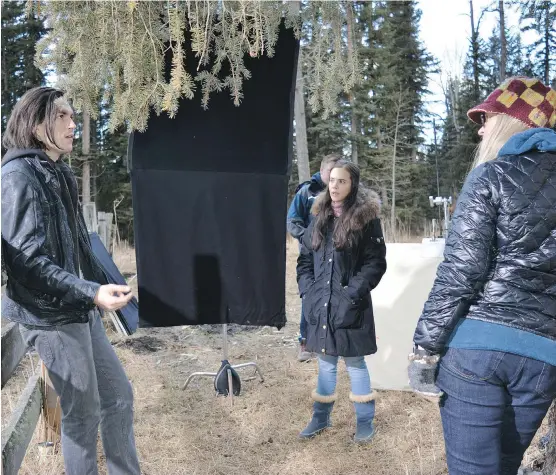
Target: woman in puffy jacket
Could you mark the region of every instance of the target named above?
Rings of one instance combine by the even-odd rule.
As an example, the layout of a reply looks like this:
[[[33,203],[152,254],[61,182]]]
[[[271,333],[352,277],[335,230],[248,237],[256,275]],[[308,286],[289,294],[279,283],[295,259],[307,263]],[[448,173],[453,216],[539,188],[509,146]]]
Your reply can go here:
[[[318,354],[319,367],[317,388],[313,393],[313,416],[309,424],[300,434],[300,438],[310,438],[330,426],[330,414],[334,403],[338,357],[343,356],[351,381],[351,391],[350,398],[354,404],[357,424],[355,442],[369,442],[375,434],[373,419],[375,411],[374,395],[364,357],[377,351],[372,303],[370,291],[377,286],[386,269],[386,250],[379,217],[380,202],[377,194],[359,185],[360,173],[358,166],[348,161],[339,161],[331,171],[329,185],[315,200],[312,211],[315,216],[303,237],[297,269],[297,276],[304,314],[307,321],[307,350]]]
[[[441,391],[440,406],[449,471],[451,475],[516,474],[524,454],[556,395],[556,132],[552,129],[556,123],[556,92],[534,78],[509,78],[482,103],[468,112],[469,119],[482,126],[478,133],[482,138],[473,169],[467,178],[457,204],[447,239],[444,258],[438,269],[434,285],[417,326],[414,341],[417,347],[412,359],[428,363],[440,356],[435,384]],[[421,391],[419,375],[414,373],[410,384]]]

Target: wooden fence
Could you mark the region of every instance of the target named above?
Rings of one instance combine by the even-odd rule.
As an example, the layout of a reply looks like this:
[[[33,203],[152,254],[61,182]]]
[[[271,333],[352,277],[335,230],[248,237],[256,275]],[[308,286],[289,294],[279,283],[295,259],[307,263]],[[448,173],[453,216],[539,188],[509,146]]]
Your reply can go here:
[[[2,431],[1,439],[2,449],[2,475],[14,475],[18,472],[40,417],[42,405],[44,380],[38,373],[29,378],[28,382],[19,399],[8,424]],[[3,388],[14,372],[20,362],[27,352],[27,348],[21,336],[18,325],[14,323],[7,323],[2,326],[1,333],[1,384]]]
[[[45,392],[45,380],[40,371],[30,377],[25,388],[21,394],[8,424],[2,431],[1,437],[2,451],[2,475],[14,475],[18,473],[40,418]],[[18,324],[2,321],[1,336],[1,387],[3,388],[10,378],[27,352],[27,348],[21,336]],[[113,248],[113,213],[96,212],[95,202],[82,206],[88,231],[98,233],[101,240],[111,255]]]
[[[103,244],[110,254],[112,254],[114,242],[113,242],[115,234],[114,231],[114,213],[97,212],[96,205],[93,201],[92,203],[83,204],[83,212],[88,232],[97,232]]]

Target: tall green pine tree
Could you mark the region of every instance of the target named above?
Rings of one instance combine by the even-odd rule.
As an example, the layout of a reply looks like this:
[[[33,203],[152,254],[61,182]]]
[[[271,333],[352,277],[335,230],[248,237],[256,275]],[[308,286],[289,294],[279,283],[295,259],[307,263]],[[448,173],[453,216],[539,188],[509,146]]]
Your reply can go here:
[[[1,95],[2,107],[1,132],[5,131],[8,119],[16,103],[25,92],[34,87],[44,85],[45,81],[44,74],[34,65],[35,47],[36,43],[46,32],[43,22],[32,13],[29,17],[26,12],[26,2],[20,1],[9,1],[2,4],[1,13],[1,77],[2,91]]]

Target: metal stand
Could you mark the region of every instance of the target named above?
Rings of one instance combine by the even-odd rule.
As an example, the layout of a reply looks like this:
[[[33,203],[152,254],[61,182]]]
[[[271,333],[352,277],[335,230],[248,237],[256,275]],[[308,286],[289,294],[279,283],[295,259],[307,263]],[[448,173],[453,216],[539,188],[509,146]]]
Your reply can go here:
[[[251,366],[255,368],[254,376],[258,373],[261,382],[265,381],[264,380],[261,370],[255,362],[244,363],[236,365],[232,365],[232,369],[239,369],[249,367]],[[214,372],[193,372],[187,379],[181,390],[185,390],[191,381],[197,376],[216,377],[218,373]],[[228,345],[227,324],[223,324],[222,327],[223,351],[223,360],[228,360]],[[232,406],[233,404],[233,395],[232,374],[230,370],[228,370],[228,394],[230,395]]]
[[[444,212],[444,222],[443,237],[446,238],[448,233],[449,225],[449,217],[448,206],[452,204],[452,198],[450,197],[447,198],[443,197],[438,197],[434,198],[433,196],[429,196],[430,207],[439,206],[443,206]],[[434,221],[436,220],[433,220],[433,225],[435,228]],[[433,230],[433,238],[435,237]]]

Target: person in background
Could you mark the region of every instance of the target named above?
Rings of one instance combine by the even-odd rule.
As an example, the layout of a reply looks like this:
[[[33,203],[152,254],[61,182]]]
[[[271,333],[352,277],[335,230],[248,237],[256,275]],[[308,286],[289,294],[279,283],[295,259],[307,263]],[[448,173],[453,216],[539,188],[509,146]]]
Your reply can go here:
[[[302,438],[310,438],[331,426],[330,415],[336,398],[335,394],[338,358],[343,356],[351,381],[351,398],[356,414],[356,430],[354,441],[361,443],[369,442],[374,436],[375,395],[371,388],[371,382],[364,356],[377,352],[373,310],[370,291],[377,286],[386,270],[386,249],[380,221],[380,202],[377,194],[360,186],[360,170],[356,164],[340,160],[332,168],[328,188],[316,198],[312,208],[314,218],[303,236],[297,268],[297,277],[303,308],[303,313],[307,321],[307,350],[318,353],[318,378],[317,387],[313,394],[313,416],[306,428],[298,435]]]
[[[556,131],[556,92],[536,79],[516,77],[507,80],[489,95],[484,102],[468,111],[468,117],[480,126],[479,134],[482,139],[477,151],[473,169],[468,176],[458,200],[446,243],[444,258],[438,269],[435,282],[418,323],[414,337],[415,349],[410,358],[410,383],[416,391],[439,396],[448,467],[451,475],[517,474],[524,454],[556,395]]]
[[[62,413],[62,447],[66,475],[97,475],[97,442],[99,425],[109,475],[139,475],[140,471],[133,431],[133,390],[120,362],[106,335],[98,308],[113,311],[124,307],[133,298],[129,287],[109,284],[94,256],[80,206],[75,176],[60,157],[72,151],[75,126],[72,109],[60,90],[48,87],[40,87],[27,91],[15,106],[8,121],[3,143],[8,150],[1,163],[2,257],[7,273],[6,295],[2,299],[2,316],[18,324],[24,341],[36,350],[47,369],[55,390],[59,397]]]
[[[334,153],[325,156],[321,162],[320,171],[314,174],[310,180],[301,184],[297,187],[295,196],[290,206],[287,216],[287,229],[290,234],[301,243],[302,238],[312,219],[311,211],[311,207],[317,195],[325,189],[329,181],[331,168],[343,157],[339,154]],[[311,359],[312,354],[306,350],[306,322],[302,312],[300,320],[300,328],[298,361],[303,362]]]

